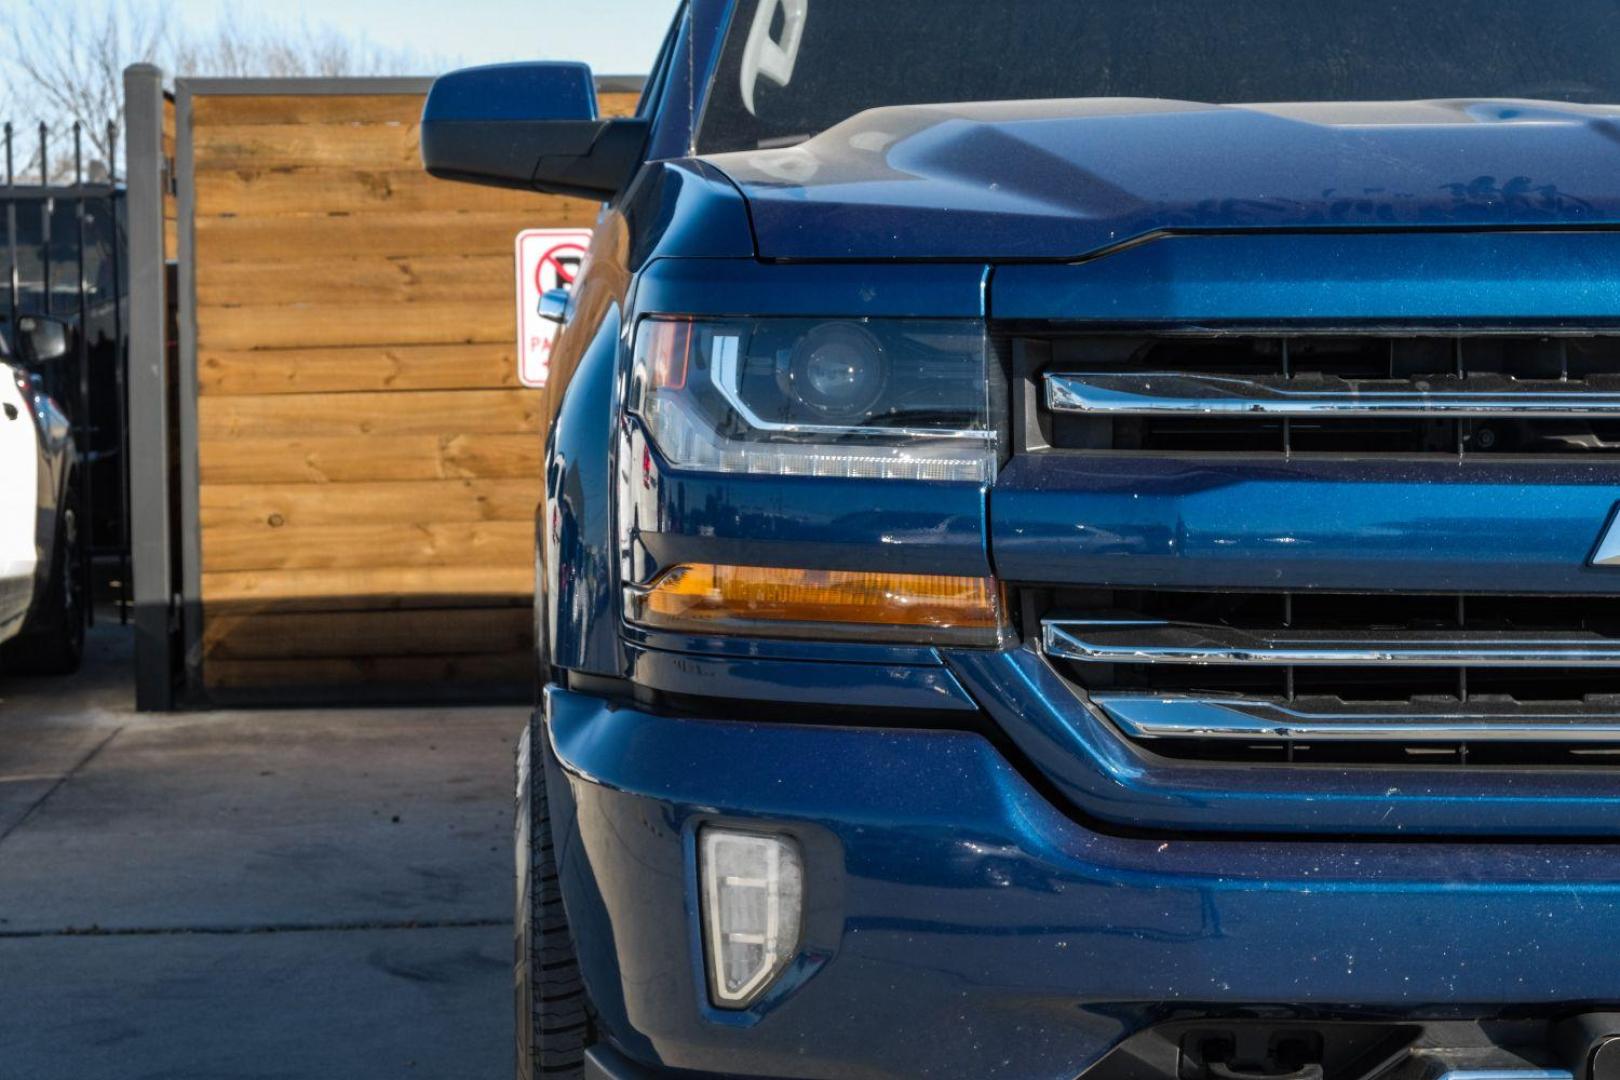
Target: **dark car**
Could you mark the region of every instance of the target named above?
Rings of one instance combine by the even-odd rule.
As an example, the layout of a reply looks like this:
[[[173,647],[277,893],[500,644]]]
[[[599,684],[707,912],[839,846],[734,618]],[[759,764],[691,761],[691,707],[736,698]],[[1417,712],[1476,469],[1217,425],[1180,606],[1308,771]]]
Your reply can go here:
[[[1218,1080],[1616,1080],[1620,1049],[1620,539],[1609,536],[1620,494],[1620,10],[1617,2],[1154,0],[690,0],[682,6],[635,118],[599,120],[588,70],[559,63],[472,69],[439,80],[424,114],[423,157],[437,176],[599,198],[604,205],[576,292],[541,305],[565,326],[553,357],[536,605],[543,698],[519,754],[516,980],[520,1076],[907,1076]]]

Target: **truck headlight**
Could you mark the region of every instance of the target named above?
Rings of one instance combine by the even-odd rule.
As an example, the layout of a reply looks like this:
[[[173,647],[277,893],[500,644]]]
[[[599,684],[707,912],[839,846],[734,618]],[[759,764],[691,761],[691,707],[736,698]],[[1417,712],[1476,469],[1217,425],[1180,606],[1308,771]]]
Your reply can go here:
[[[803,905],[803,864],[796,844],[788,837],[758,834],[708,827],[698,835],[703,925],[712,1001],[721,1008],[745,1008],[781,974],[798,949]]]
[[[832,321],[769,318],[704,321],[652,317],[639,325],[629,403],[663,456],[676,467],[707,471],[859,478],[991,482],[997,466],[999,439],[994,420],[1004,413],[1005,379],[988,351],[984,325],[976,321],[891,319]]]
[[[654,316],[638,326],[628,404],[663,457],[674,467],[709,472],[877,480],[992,482],[997,468],[1006,391],[1005,373],[989,348],[983,322],[968,320],[883,319],[834,321],[781,318],[706,320]],[[836,637],[870,641],[998,647],[1009,633],[1001,586],[993,578],[685,563],[625,590],[627,616],[632,623],[664,630],[783,637]]]

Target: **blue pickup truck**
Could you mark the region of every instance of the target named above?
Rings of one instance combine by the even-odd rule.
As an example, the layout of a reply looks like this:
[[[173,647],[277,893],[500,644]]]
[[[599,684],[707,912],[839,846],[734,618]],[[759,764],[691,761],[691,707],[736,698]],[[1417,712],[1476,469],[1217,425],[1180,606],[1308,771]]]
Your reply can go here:
[[[575,292],[546,295],[537,314],[563,325],[552,363],[537,552],[540,702],[519,753],[515,983],[519,1076],[990,1077],[1115,1080],[1605,1080],[1620,1078],[1620,46],[1616,0],[1235,0],[685,0],[634,117],[600,119],[588,69],[560,62],[471,69],[440,78],[423,115],[423,159],[437,177],[600,199],[603,209]]]

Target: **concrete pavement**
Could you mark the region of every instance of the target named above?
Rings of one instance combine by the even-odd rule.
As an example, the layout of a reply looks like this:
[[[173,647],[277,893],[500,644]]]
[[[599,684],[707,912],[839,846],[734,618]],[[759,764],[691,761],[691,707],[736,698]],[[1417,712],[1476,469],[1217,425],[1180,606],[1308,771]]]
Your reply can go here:
[[[525,715],[521,708],[258,711],[147,717],[131,710],[127,634],[110,627],[93,633],[85,676],[63,683],[0,677],[0,1080],[72,1077],[166,1078],[477,1078],[510,1076],[511,755]]]

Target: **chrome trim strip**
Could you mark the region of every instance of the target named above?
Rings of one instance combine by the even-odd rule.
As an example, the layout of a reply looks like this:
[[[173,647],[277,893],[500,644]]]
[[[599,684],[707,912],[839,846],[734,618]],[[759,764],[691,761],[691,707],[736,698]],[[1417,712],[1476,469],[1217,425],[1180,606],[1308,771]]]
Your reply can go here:
[[[1149,620],[1110,618],[1051,619],[1043,623],[1043,649],[1048,655],[1085,663],[1136,664],[1245,665],[1319,667],[1376,665],[1418,667],[1620,667],[1620,640],[1583,632],[1511,632],[1427,631],[1351,632],[1296,630],[1253,630]]]
[[[1523,707],[1494,709],[1473,704],[1416,706],[1398,711],[1385,704],[1318,711],[1274,702],[1231,698],[1104,693],[1091,695],[1091,701],[1130,738],[1142,740],[1195,738],[1263,742],[1278,741],[1447,743],[1479,742],[1620,743],[1620,710],[1564,712]]]
[[[1620,416],[1620,389],[1595,391],[1583,383],[1552,380],[1519,380],[1493,375],[1440,376],[1421,382],[1398,380],[1351,380],[1330,376],[1238,376],[1192,373],[1159,372],[1155,373],[1053,373],[1046,376],[1046,406],[1053,412],[1111,416],[1312,417],[1391,418],[1437,416],[1457,418],[1507,417],[1515,419],[1599,417]]]

